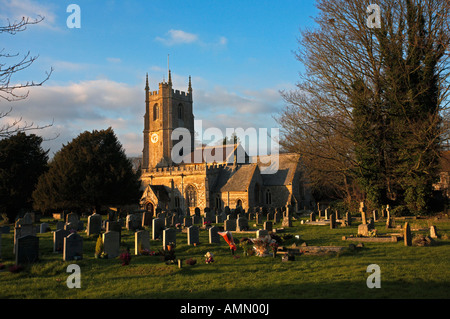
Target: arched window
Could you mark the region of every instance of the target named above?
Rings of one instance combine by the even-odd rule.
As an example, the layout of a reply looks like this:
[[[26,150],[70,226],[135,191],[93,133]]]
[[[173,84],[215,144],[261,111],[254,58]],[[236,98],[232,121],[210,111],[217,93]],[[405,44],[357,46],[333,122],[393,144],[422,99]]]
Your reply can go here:
[[[258,183],[256,183],[254,187],[254,196],[255,204],[259,204],[260,202],[260,187]]]
[[[272,199],[270,189],[267,189],[265,195],[265,203],[269,205],[273,204],[272,203]]]
[[[186,200],[189,207],[196,207],[197,205],[197,192],[196,188],[192,185],[189,185],[186,189],[185,193],[186,195]]]
[[[180,103],[178,106],[178,119],[182,119],[185,117],[183,116],[184,114],[183,104]]]
[[[215,199],[215,209],[218,210],[221,208],[221,200],[220,196],[217,196]]]
[[[159,108],[158,104],[155,104],[153,108],[153,120],[155,120],[159,119]]]
[[[242,200],[240,199],[239,198],[236,202],[236,207],[242,207]]]

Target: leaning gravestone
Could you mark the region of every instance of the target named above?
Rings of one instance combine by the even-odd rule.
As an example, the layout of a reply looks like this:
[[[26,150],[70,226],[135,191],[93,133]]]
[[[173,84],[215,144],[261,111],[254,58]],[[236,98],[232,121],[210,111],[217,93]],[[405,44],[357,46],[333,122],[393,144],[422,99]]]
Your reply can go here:
[[[161,239],[162,239],[163,230],[165,229],[165,219],[161,218],[156,218],[152,220],[152,240]]]
[[[87,236],[94,235],[92,234],[98,235],[101,233],[102,221],[102,216],[99,214],[95,213],[88,217],[87,232]]]
[[[283,227],[292,227],[292,221],[290,216],[285,216],[287,217],[283,217],[282,226]]]
[[[15,261],[16,265],[26,263],[30,263],[38,261],[39,257],[39,239],[37,236],[29,235],[17,238]]]
[[[176,236],[177,232],[175,229],[171,228],[167,228],[163,230],[163,250],[166,250],[168,245],[171,243],[173,243],[175,247],[176,245]]]
[[[64,238],[68,236],[70,233],[70,231],[62,229],[60,229],[53,232],[53,252],[61,252],[63,251],[64,243]]]
[[[214,226],[210,228],[209,229],[209,243],[212,244],[219,244],[220,242],[220,235],[218,234],[219,230],[218,227]]]
[[[120,252],[120,234],[114,231],[110,231],[103,234],[103,239],[104,251],[107,255],[109,259],[119,256]]]
[[[145,230],[140,230],[136,232],[135,233],[135,255],[140,255],[143,250],[149,250],[150,248],[150,236],[149,231]]]
[[[75,233],[71,233],[66,237],[64,237],[63,256],[63,260],[66,261],[74,260],[78,260],[83,258],[83,239],[79,234]]]
[[[191,245],[199,243],[199,230],[197,226],[191,226],[187,228],[187,237],[188,245]]]

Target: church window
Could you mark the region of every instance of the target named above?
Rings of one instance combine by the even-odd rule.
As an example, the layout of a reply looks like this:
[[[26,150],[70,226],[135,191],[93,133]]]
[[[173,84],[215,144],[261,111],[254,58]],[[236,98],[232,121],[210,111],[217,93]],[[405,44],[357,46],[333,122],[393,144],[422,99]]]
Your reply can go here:
[[[159,108],[158,104],[155,104],[153,108],[153,120],[155,120],[159,119]]]
[[[196,207],[197,205],[197,192],[196,188],[192,185],[189,185],[186,189],[186,200],[188,204],[189,207]]]
[[[272,197],[270,189],[268,189],[266,190],[265,199],[265,203],[269,205],[272,204]]]
[[[180,103],[178,106],[178,119],[183,119],[184,112],[183,108],[183,104]]]
[[[260,202],[260,187],[258,183],[256,183],[254,189],[254,196],[255,204],[259,204]]]

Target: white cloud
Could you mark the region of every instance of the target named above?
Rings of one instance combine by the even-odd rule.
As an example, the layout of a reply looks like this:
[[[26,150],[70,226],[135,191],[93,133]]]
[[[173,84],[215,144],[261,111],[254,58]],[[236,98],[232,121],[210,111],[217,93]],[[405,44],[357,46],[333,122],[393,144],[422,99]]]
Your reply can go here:
[[[121,61],[121,59],[119,58],[111,57],[107,57],[106,60],[111,63],[120,63]]]
[[[133,87],[126,84],[103,79],[62,85],[35,87],[30,88],[28,99],[14,102],[8,105],[1,105],[2,109],[12,107],[13,111],[11,116],[0,120],[0,126],[7,122],[11,123],[15,119],[22,118],[24,123],[33,123],[40,126],[44,126],[53,122],[53,126],[44,130],[33,131],[33,132],[51,140],[45,143],[51,148],[51,154],[59,150],[62,144],[65,144],[86,130],[105,129],[111,126],[128,154],[141,154],[142,146],[137,147],[142,140],[141,135],[143,124],[142,117],[145,111],[143,91],[141,87]],[[131,136],[140,136],[136,141],[132,141]],[[51,139],[58,135],[57,139]]]
[[[170,29],[167,34],[165,38],[157,37],[156,40],[170,46],[172,45],[192,43],[198,41],[198,35],[186,32],[182,30],[176,30]]]
[[[222,36],[216,41],[206,42],[204,40],[200,39],[199,35],[181,30],[176,30],[172,29],[167,32],[166,37],[156,37],[155,40],[169,46],[184,44],[196,44],[202,47],[211,48],[215,48],[227,46],[228,40],[226,37]]]

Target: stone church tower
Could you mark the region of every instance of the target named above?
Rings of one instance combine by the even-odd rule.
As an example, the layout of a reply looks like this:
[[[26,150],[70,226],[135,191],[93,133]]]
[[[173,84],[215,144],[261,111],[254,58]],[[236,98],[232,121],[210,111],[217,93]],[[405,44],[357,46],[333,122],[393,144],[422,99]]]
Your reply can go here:
[[[189,77],[188,91],[185,92],[177,90],[173,90],[172,85],[171,73],[169,69],[168,81],[159,83],[159,91],[150,91],[147,74],[145,90],[145,101],[146,111],[144,117],[144,144],[142,168],[150,170],[154,168],[172,166],[171,152],[173,147],[178,141],[171,139],[172,133],[174,129],[182,127],[189,130],[191,138],[191,151],[194,147],[194,126],[193,103],[193,92],[191,84],[191,78]]]

